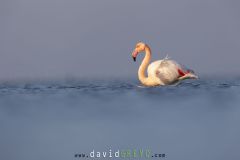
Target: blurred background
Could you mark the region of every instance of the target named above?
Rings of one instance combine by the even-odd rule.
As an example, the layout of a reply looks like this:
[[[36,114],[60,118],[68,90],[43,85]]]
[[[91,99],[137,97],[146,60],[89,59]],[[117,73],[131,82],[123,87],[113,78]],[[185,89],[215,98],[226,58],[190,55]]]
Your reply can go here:
[[[240,47],[240,1],[232,0],[117,0],[0,0],[0,160],[77,160],[74,155],[78,153],[89,153],[94,149],[98,151],[105,151],[123,149],[150,149],[154,153],[162,153],[167,154],[165,160],[240,160],[240,125],[240,75],[239,71]],[[135,64],[132,60],[131,53],[138,41],[143,41],[151,47],[153,54],[153,60],[163,59],[166,55],[193,69],[201,78],[197,80],[187,80],[178,85],[159,87],[145,87],[140,85],[137,78],[137,70],[144,54],[139,56]]]
[[[97,1],[88,0],[0,0],[0,80],[39,79],[50,79],[74,77],[78,78],[89,77],[96,77],[100,78],[111,77],[117,78],[122,77],[136,77],[137,68],[142,58],[138,58],[137,64],[133,63],[130,55],[137,41],[143,41],[151,46],[153,54],[153,60],[162,59],[167,55],[181,63],[193,69],[200,75],[217,75],[221,76],[232,75],[239,75],[240,43],[240,22],[239,18],[240,14],[240,2],[236,0],[181,0],[158,1],[152,0],[134,0],[130,1],[124,0],[119,1],[105,0]]]

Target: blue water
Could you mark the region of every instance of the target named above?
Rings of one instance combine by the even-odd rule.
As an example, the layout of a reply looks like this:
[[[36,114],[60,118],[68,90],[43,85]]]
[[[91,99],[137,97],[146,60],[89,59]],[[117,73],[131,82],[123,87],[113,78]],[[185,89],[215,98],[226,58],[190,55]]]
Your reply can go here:
[[[38,82],[0,83],[0,159],[5,160],[58,160],[85,159],[74,157],[76,153],[89,153],[93,150],[100,151],[135,149],[150,149],[152,153],[162,153],[167,156],[164,158],[149,158],[153,159],[180,160],[240,160],[240,149],[240,79],[223,79],[205,78],[205,79],[185,81],[177,85],[161,87],[142,87],[137,80],[97,80],[93,81],[83,80],[76,80],[56,82]]]

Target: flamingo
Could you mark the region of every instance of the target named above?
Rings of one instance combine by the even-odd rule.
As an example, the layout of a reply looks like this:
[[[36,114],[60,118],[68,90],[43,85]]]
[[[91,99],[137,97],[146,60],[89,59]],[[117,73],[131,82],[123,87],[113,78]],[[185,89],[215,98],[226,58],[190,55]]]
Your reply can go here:
[[[132,53],[133,60],[136,61],[136,58],[139,53],[144,52],[145,52],[145,56],[138,70],[138,77],[141,83],[146,86],[153,86],[166,85],[173,84],[180,81],[187,79],[195,79],[199,78],[195,75],[193,70],[187,69],[175,61],[168,58],[163,58],[165,59],[155,61],[153,62],[149,65],[151,58],[151,51],[150,47],[146,44],[142,42],[138,42],[140,43],[137,43],[135,48],[133,52]],[[147,69],[148,76],[146,78],[145,71]]]

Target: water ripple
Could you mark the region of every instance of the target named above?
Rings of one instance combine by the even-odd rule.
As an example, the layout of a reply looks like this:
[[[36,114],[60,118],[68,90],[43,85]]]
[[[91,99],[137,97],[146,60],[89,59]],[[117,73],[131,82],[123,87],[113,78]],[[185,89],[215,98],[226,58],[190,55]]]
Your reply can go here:
[[[223,90],[221,91],[228,90],[234,88],[239,91],[240,87],[240,80],[225,81],[203,80],[190,81],[184,81],[178,84],[174,85],[165,86],[149,87],[142,86],[139,82],[130,81],[115,81],[105,82],[107,81],[99,82],[93,83],[95,82],[88,82],[82,81],[71,83],[73,82],[57,83],[47,83],[43,84],[39,83],[17,84],[0,84],[0,95],[17,94],[54,94],[63,92],[81,92],[86,94],[99,93],[118,93],[133,92],[158,93],[165,92],[163,93],[183,92],[187,91],[191,93],[198,92],[207,92],[212,91]]]

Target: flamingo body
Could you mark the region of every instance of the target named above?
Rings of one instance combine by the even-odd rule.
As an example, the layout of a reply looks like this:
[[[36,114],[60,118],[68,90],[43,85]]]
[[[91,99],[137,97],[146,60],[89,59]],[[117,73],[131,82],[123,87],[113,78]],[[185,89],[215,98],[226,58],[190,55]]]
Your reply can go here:
[[[175,61],[167,58],[161,60],[155,61],[150,64],[149,63],[151,59],[151,51],[149,46],[141,42],[139,42],[136,46],[135,50],[132,54],[132,56],[135,62],[137,56],[139,52],[141,52],[145,51],[145,56],[139,68],[138,72],[138,76],[141,83],[147,86],[151,86],[164,85],[172,84],[178,81],[180,81],[186,79],[196,79],[197,77],[192,70],[186,69],[186,68]],[[148,76],[145,76],[145,70],[147,69]]]
[[[170,84],[177,81],[180,75],[179,74],[178,70],[181,70],[182,72],[182,67],[176,62],[172,60],[164,59],[162,60],[160,60],[152,62],[148,67],[147,71],[148,73],[148,77],[151,77],[157,80],[158,78],[159,83],[162,84]]]

